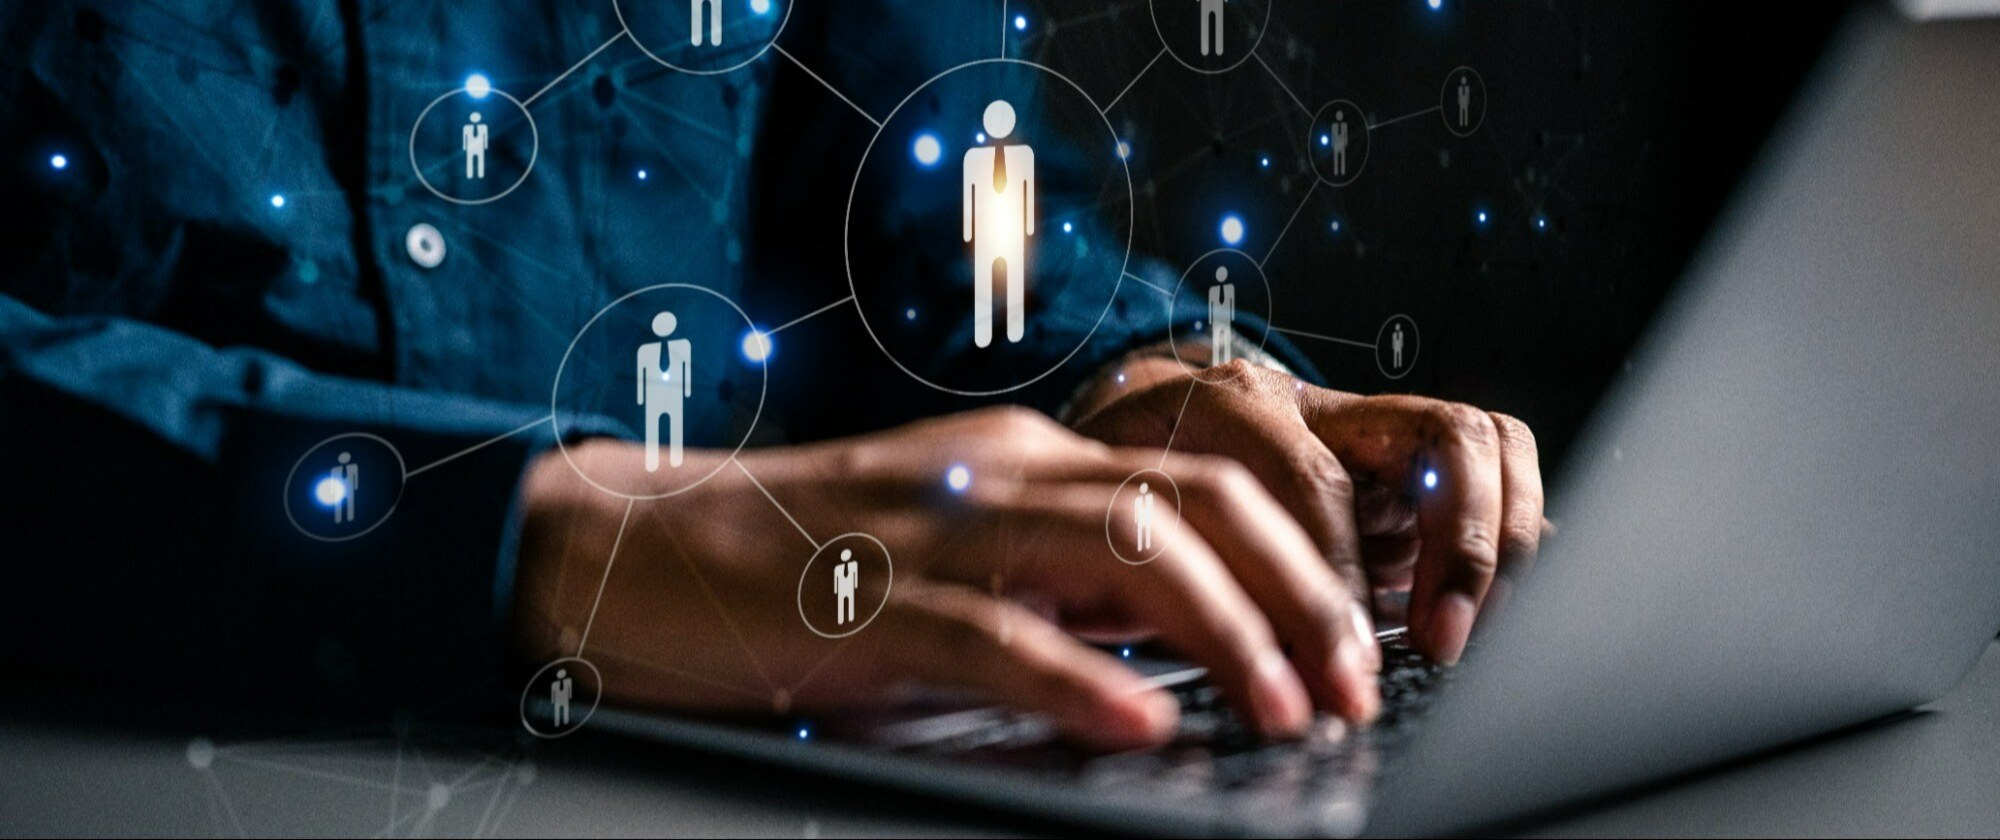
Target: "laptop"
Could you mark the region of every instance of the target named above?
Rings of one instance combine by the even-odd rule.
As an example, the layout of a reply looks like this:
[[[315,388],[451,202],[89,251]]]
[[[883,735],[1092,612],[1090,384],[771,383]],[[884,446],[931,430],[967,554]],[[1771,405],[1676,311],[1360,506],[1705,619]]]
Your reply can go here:
[[[1386,632],[1385,719],[1356,733],[1327,720],[1304,742],[1267,745],[1245,734],[1198,668],[1136,658],[1133,666],[1182,700],[1185,722],[1173,746],[1139,753],[1094,756],[1064,747],[1043,720],[989,708],[941,705],[823,723],[809,742],[783,729],[603,708],[592,729],[979,803],[1082,826],[1158,834],[1395,835],[1466,831],[1517,820],[1908,710],[1940,697],[1966,675],[2000,628],[2000,224],[2000,22],[1915,26],[1873,6],[1856,13],[1600,410],[1549,498],[1564,532],[1456,670],[1430,667]]]

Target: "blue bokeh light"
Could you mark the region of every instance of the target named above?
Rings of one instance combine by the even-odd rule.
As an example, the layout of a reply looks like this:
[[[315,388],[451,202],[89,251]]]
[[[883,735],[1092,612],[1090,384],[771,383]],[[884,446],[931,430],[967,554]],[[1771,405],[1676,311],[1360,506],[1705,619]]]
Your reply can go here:
[[[1440,11],[1443,4],[1443,0],[1427,0],[1428,7],[1433,11]]]
[[[65,155],[59,154],[55,154],[50,159],[50,165],[53,169],[60,170],[65,170],[69,164],[69,160]]]
[[[972,474],[969,468],[962,464],[954,464],[947,470],[946,481],[947,486],[953,493],[964,493],[969,487],[972,480]]]
[[[934,134],[927,132],[917,135],[912,145],[912,154],[916,161],[927,169],[937,166],[943,158],[943,148],[941,140]]]
[[[1018,31],[1025,31],[1028,24],[1027,18],[1023,15],[1017,15],[1013,20],[1014,28]]]
[[[775,342],[773,337],[761,330],[753,328],[745,333],[741,342],[741,351],[745,359],[753,363],[761,364],[767,362],[775,352]]]
[[[770,14],[775,6],[772,0],[750,0],[749,4],[749,8],[753,13],[761,16]]]
[[[346,483],[340,479],[329,476],[319,481],[314,487],[314,498],[323,506],[331,508],[343,502],[348,497],[348,489]]]
[[[469,75],[464,86],[468,95],[476,100],[483,100],[491,94],[493,89],[490,79],[483,74],[476,73]]]
[[[1424,475],[1423,482],[1426,489],[1433,490],[1437,488],[1439,481],[1438,473],[1434,470],[1427,470]]]
[[[1232,247],[1239,245],[1243,242],[1246,234],[1245,224],[1239,216],[1231,214],[1224,217],[1220,225],[1220,234],[1223,242]]]

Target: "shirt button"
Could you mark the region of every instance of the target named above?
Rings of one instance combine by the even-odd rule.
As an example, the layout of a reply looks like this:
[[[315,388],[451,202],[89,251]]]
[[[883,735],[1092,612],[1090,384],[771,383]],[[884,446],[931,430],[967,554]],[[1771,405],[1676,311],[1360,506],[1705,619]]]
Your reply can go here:
[[[405,243],[408,255],[415,264],[424,269],[434,269],[444,261],[446,254],[446,243],[440,231],[429,223],[420,223],[411,227],[406,234]]]

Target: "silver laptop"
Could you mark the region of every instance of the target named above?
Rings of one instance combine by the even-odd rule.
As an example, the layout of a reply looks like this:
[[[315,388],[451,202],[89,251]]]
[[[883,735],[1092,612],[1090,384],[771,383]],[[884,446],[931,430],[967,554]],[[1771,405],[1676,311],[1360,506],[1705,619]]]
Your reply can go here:
[[[1436,833],[1490,826],[1900,712],[1938,698],[1966,674],[2000,627],[2000,162],[2000,22],[1915,26],[1873,7],[1856,14],[1610,397],[1551,494],[1563,534],[1459,669],[1447,675],[1404,652],[1390,633],[1386,722],[1364,733],[1324,732],[1302,743],[1264,745],[1240,731],[1198,670],[1155,662],[1134,664],[1183,699],[1186,730],[1171,748],[1100,757],[1065,750],[1036,719],[981,708],[905,709],[879,719],[826,722],[809,744],[783,729],[603,709],[592,728],[966,800],[1077,824],[1140,832],[1311,835]]]

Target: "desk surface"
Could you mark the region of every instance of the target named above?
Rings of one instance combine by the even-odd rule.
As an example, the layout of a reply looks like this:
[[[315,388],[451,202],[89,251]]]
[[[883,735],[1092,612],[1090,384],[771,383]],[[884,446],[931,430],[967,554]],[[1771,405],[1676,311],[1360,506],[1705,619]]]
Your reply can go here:
[[[591,835],[952,836],[1036,833],[1051,828],[956,805],[606,738],[583,737],[529,747],[472,732],[415,725],[399,738],[385,730],[209,746],[193,734],[116,734],[8,720],[0,730],[0,835],[404,835],[408,834]],[[1841,735],[1526,828],[1529,835],[1562,837],[1680,834],[1743,836],[1840,835],[1991,835],[2000,830],[2000,644],[1989,649],[1974,674],[1944,700],[1908,718]]]

